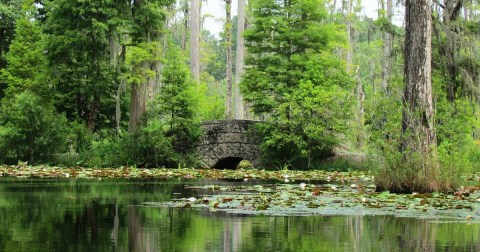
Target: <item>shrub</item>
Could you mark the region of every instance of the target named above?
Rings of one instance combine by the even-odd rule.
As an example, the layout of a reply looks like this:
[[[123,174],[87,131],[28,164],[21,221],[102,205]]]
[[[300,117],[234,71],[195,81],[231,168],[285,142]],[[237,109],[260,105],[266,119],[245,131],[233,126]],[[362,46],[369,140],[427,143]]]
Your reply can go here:
[[[66,151],[67,121],[65,117],[56,113],[53,106],[49,104],[42,104],[39,97],[28,92],[23,92],[13,96],[12,98],[7,98],[2,101],[2,105],[0,109],[0,161],[8,163],[16,163],[20,160],[35,163],[45,161],[50,159],[50,155],[57,152]]]

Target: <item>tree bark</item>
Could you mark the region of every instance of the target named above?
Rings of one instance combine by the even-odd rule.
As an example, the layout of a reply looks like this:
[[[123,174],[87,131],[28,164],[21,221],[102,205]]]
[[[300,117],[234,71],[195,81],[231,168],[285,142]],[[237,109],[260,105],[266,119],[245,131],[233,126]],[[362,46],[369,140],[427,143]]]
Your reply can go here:
[[[188,29],[189,5],[189,1],[187,0],[183,0],[183,4],[184,20],[184,29],[182,35],[181,47],[183,51],[185,51],[187,47],[187,39],[188,35],[187,34]]]
[[[385,31],[384,30],[382,35],[384,44],[383,45],[382,73],[382,82],[381,87],[383,92],[387,94],[388,86],[388,82],[390,81],[392,69],[392,56],[393,40],[392,31],[389,29]],[[383,0],[382,4],[384,8],[385,17],[389,23],[389,27],[392,23],[393,5],[392,0],[387,0],[386,7]]]
[[[456,97],[458,86],[457,82],[458,68],[456,63],[457,53],[457,41],[456,26],[455,22],[460,15],[460,12],[462,4],[462,0],[445,0],[444,5],[444,24],[446,40],[445,56],[446,60],[446,68],[449,80],[447,84],[447,98],[450,102],[454,102]]]
[[[347,0],[349,1],[343,2],[347,4],[346,9],[346,28],[347,32],[348,46],[346,56],[346,69],[347,73],[351,73],[352,72],[353,60],[353,49],[352,28],[352,10],[353,4],[352,0]]]
[[[200,82],[200,29],[201,9],[200,0],[191,0],[190,19],[190,63],[191,77],[195,82]]]
[[[115,37],[115,33],[112,30],[109,35],[110,62],[110,64],[114,67],[117,74],[121,75],[121,65],[123,64],[125,57],[125,47],[119,44]],[[125,88],[125,82],[122,77],[117,80],[118,85],[117,86],[117,91],[115,95],[115,99],[116,103],[115,108],[115,120],[117,133],[121,132],[120,131],[121,113],[121,95]]]
[[[99,99],[97,94],[94,94],[90,107],[88,114],[87,125],[88,129],[92,132],[94,132],[96,126],[96,122],[98,111],[97,105],[98,101],[97,100]]]
[[[364,91],[362,82],[359,74],[360,70],[360,66],[357,66],[355,73],[355,77],[357,84],[357,94],[358,118],[358,122],[359,128],[357,134],[357,145],[356,147],[361,150],[364,146],[365,142],[365,110],[364,106],[365,100],[365,93]]]
[[[424,183],[424,190],[433,190],[438,188],[438,166],[436,160],[436,137],[434,129],[434,113],[432,101],[431,70],[431,35],[432,31],[431,0],[407,0],[405,7],[406,33],[405,38],[405,66],[404,70],[405,84],[403,103],[402,136],[401,150],[406,160],[412,157],[414,153],[420,154],[421,170],[418,180]]]
[[[148,85],[148,81],[144,82],[132,84],[131,99],[130,111],[129,130],[131,131],[138,127],[141,122],[142,117],[146,111],[146,104]],[[143,67],[149,67],[148,66]]]
[[[235,96],[235,119],[244,119],[244,103],[243,98],[240,91],[240,84],[242,76],[244,72],[244,58],[245,54],[244,41],[243,35],[245,28],[245,0],[238,0],[237,31],[237,37],[236,60],[236,72],[234,96]]]
[[[232,0],[225,0],[226,4],[226,20],[225,25],[226,47],[226,83],[227,87],[226,100],[226,118],[231,120],[232,116],[232,88],[233,84],[232,71],[233,66],[232,55],[232,29],[231,8]]]

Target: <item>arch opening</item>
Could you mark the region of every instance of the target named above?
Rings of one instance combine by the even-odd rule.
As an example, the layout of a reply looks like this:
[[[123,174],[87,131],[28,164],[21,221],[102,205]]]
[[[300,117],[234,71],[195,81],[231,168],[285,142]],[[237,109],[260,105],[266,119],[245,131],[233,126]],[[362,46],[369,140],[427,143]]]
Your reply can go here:
[[[219,160],[216,163],[212,168],[219,169],[236,169],[239,164],[243,159],[244,158],[238,157],[227,157]]]

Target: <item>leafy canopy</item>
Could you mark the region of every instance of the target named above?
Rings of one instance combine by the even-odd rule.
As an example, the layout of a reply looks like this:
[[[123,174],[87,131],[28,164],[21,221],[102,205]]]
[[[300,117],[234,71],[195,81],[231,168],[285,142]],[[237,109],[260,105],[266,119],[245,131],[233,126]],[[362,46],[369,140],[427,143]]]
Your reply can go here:
[[[264,124],[261,129],[265,135],[263,146],[266,157],[280,163],[280,165],[290,164],[306,167],[331,152],[339,134],[343,131],[349,108],[349,92],[352,82],[344,70],[344,63],[336,59],[332,52],[334,44],[343,43],[341,27],[326,22],[327,14],[323,0],[293,0],[287,1],[265,0],[252,1],[253,26],[245,32],[246,45],[248,53],[246,60],[246,70],[242,83],[244,97],[250,104],[255,114],[267,118],[268,123]]]

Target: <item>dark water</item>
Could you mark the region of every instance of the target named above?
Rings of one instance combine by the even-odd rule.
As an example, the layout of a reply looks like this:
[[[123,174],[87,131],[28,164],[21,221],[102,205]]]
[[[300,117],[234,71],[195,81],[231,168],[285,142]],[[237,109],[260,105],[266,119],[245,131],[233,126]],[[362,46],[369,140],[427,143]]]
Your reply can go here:
[[[480,251],[480,224],[474,224],[405,218],[397,218],[390,216],[324,216],[300,217],[236,216],[219,212],[211,212],[207,210],[159,208],[143,206],[142,202],[161,202],[174,198],[195,196],[193,191],[185,191],[182,180],[128,180],[32,179],[0,178],[0,251],[310,251]],[[188,184],[202,184],[227,183],[218,181],[199,180]]]

